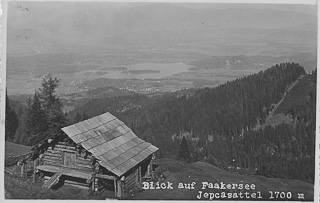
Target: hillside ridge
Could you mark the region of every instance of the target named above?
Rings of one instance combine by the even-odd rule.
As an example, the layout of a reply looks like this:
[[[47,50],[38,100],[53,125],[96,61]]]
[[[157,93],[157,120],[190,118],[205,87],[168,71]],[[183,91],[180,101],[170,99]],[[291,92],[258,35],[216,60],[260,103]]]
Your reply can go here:
[[[260,128],[264,129],[266,126],[270,126],[274,127],[281,124],[282,123],[290,124],[291,123],[294,121],[292,117],[292,116],[277,112],[278,107],[281,105],[287,96],[288,95],[289,95],[291,90],[307,75],[301,75],[300,77],[289,86],[283,94],[283,95],[280,101],[276,104],[274,106],[272,110],[266,118],[264,124],[260,125],[258,123],[254,130],[259,130]]]

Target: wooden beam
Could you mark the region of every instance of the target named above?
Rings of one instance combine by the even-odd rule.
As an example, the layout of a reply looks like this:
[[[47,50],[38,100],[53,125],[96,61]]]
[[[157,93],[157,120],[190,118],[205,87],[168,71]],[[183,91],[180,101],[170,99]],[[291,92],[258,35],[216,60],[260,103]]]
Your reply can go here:
[[[54,148],[56,149],[64,152],[77,153],[77,151],[73,150],[66,149],[62,148]]]
[[[21,174],[20,175],[22,179],[24,176],[24,171],[25,165],[26,164],[22,163],[21,168]]]
[[[114,185],[115,197],[117,197],[117,181],[118,180],[114,179]]]
[[[37,164],[38,159],[35,159],[33,163],[33,181],[35,184],[36,180],[36,174],[37,168],[36,170]]]
[[[92,177],[104,179],[111,180],[115,180],[116,178],[116,177],[108,175],[102,174],[93,174]]]
[[[140,184],[142,180],[141,173],[141,164],[138,169],[138,175],[139,179],[138,180]]]
[[[122,187],[121,180],[117,179],[119,180],[116,180],[117,184],[117,192],[116,197],[120,199],[122,198]]]

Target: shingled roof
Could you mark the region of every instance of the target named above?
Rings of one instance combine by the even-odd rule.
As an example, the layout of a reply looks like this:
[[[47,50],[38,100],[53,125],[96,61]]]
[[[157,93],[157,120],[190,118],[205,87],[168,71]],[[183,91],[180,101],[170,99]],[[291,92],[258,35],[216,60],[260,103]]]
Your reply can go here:
[[[61,129],[77,144],[81,144],[85,149],[93,154],[98,160],[99,164],[118,176],[119,177],[136,165],[158,150],[158,148],[144,141],[136,136],[131,129],[126,126],[125,124],[110,113],[107,113],[100,115],[78,123]]]

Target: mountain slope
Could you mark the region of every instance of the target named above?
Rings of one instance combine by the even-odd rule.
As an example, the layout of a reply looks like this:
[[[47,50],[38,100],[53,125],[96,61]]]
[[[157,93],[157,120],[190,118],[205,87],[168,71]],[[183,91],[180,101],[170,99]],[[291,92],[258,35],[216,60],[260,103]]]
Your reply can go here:
[[[306,115],[297,115],[301,113],[296,111],[302,108],[306,108],[306,105],[312,101],[312,98],[310,98],[310,91],[313,91],[316,86],[316,82],[315,75],[304,75],[297,80],[288,88],[284,94],[282,99],[274,107],[274,108],[266,118],[265,123],[260,127],[270,126],[274,127],[283,123],[292,124],[297,116],[302,117]]]

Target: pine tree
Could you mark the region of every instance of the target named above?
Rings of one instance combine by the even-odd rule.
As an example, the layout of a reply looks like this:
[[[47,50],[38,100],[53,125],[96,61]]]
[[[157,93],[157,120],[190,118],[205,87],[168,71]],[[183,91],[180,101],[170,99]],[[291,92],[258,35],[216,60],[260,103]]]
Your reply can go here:
[[[181,141],[178,155],[178,159],[185,160],[183,161],[189,162],[191,161],[191,157],[190,152],[189,150],[187,141],[185,137],[183,136],[182,140]]]
[[[42,84],[42,88],[39,89],[40,93],[39,95],[40,97],[43,109],[47,117],[47,124],[51,131],[55,133],[60,131],[61,127],[63,127],[66,122],[66,119],[63,112],[62,108],[63,106],[58,96],[56,94],[55,96],[55,91],[59,84],[60,80],[55,77],[54,79],[51,74],[49,74],[43,78]]]
[[[59,98],[55,94],[55,90],[58,86],[59,80],[56,78],[52,78],[51,74],[50,74],[43,78],[42,86],[39,90],[35,92],[33,99],[29,98],[27,102],[27,108],[24,115],[22,117],[23,122],[21,126],[18,131],[20,133],[16,135],[16,142],[28,145],[32,145],[36,144],[46,138],[46,137],[54,135],[61,132],[61,128],[66,124],[66,119],[62,109],[62,104]]]
[[[27,129],[26,130],[31,140],[35,137],[40,133],[45,131],[48,129],[48,125],[47,121],[48,119],[43,108],[42,109],[42,104],[41,104],[39,92],[36,91],[33,99],[32,101],[33,102],[29,101],[27,113],[28,113],[27,125]]]
[[[19,121],[15,112],[12,108],[10,104],[10,102],[7,93],[6,94],[6,103],[5,120],[5,139],[8,140],[13,140],[15,135],[15,133],[18,127],[19,123]]]

